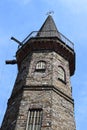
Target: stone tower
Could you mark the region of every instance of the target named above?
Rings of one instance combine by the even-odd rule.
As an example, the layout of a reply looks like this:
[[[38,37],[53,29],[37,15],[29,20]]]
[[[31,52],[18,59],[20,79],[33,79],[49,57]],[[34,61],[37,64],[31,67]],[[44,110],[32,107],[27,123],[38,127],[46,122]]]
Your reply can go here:
[[[74,101],[72,97],[72,88],[70,82],[70,76],[74,75],[75,67],[75,54],[73,46],[73,43],[69,40],[57,30],[56,26],[53,19],[51,15],[49,15],[45,21],[41,28],[38,32],[33,32],[21,43],[23,44],[18,50],[16,53],[16,59],[18,67],[18,73],[13,89],[11,96],[8,101],[8,104],[6,112],[3,120],[2,125],[0,130],[76,130],[74,116]]]

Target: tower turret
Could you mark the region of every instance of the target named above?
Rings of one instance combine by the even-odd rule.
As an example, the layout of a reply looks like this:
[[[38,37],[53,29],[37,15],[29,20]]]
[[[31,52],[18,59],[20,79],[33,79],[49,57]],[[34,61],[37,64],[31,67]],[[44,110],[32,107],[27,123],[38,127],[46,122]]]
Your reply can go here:
[[[35,31],[30,34],[22,43],[22,47],[17,50],[16,55],[16,60],[18,67],[18,73],[14,86],[11,96],[8,101],[8,105],[4,119],[2,125],[1,130],[55,130],[75,130],[74,109],[74,101],[72,97],[72,90],[70,82],[70,76],[74,75],[75,67],[75,56],[74,47],[73,43],[58,31],[54,21],[51,15],[49,15],[42,26],[38,32]]]

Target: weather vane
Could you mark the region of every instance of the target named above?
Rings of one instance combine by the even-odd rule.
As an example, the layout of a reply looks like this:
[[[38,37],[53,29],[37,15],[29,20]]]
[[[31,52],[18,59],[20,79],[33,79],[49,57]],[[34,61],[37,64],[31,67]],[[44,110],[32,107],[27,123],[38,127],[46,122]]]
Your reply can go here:
[[[46,15],[50,15],[54,14],[54,11],[50,11],[46,13]]]

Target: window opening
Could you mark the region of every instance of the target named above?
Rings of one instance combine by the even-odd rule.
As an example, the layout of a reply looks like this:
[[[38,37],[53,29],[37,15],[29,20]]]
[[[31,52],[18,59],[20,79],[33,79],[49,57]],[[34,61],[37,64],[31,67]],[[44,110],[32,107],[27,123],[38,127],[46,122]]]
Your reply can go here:
[[[40,130],[41,129],[42,115],[42,109],[30,109],[28,113],[28,117],[27,128],[26,130]]]
[[[65,73],[64,69],[60,66],[58,68],[58,79],[59,79],[65,82]]]
[[[39,61],[36,66],[36,71],[42,71],[40,70],[45,71],[46,67],[46,63],[43,61]]]

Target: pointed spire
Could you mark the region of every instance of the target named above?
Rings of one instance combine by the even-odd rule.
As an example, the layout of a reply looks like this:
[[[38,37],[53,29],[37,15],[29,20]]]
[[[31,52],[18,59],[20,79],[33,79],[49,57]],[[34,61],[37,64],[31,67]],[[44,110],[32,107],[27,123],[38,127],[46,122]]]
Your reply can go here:
[[[60,35],[58,31],[54,21],[51,15],[49,15],[40,29],[37,35],[37,36],[42,37],[56,37],[60,38]]]

